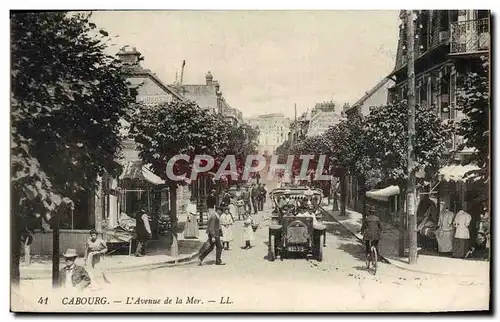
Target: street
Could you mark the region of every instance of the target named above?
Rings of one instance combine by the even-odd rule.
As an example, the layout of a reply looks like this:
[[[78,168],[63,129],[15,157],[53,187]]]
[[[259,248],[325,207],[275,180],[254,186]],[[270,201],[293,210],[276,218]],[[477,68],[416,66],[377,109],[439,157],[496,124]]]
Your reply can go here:
[[[89,296],[105,296],[114,301],[130,302],[130,305],[113,305],[86,307],[85,310],[128,311],[233,311],[237,310],[280,311],[419,311],[424,306],[426,311],[435,311],[487,309],[489,300],[488,275],[482,278],[429,275],[403,270],[392,265],[380,263],[376,277],[366,271],[364,264],[364,248],[341,224],[327,221],[328,233],[323,262],[301,258],[278,260],[271,262],[267,260],[267,227],[270,221],[265,219],[266,215],[256,215],[256,221],[261,223],[255,235],[254,247],[249,250],[242,250],[242,222],[236,222],[234,226],[234,240],[229,251],[224,251],[222,256],[225,266],[215,266],[215,251],[206,258],[203,267],[193,263],[162,269],[110,274],[111,285],[104,290],[92,292]],[[34,299],[45,294],[50,280],[22,281],[22,294],[33,294]],[[132,304],[139,298],[144,299],[173,299],[173,304]],[[63,305],[55,295],[51,309],[70,310],[82,310],[80,305]],[[184,301],[175,305],[176,297]],[[193,303],[185,304],[189,298]],[[48,309],[38,305],[37,309]]]

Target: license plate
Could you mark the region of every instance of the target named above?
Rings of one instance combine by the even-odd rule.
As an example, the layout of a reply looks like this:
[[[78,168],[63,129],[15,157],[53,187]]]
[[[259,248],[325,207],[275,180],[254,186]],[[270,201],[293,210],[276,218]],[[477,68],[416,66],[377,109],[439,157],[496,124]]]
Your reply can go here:
[[[304,251],[304,247],[300,246],[290,246],[286,249],[288,249],[288,251],[293,252],[299,252]]]

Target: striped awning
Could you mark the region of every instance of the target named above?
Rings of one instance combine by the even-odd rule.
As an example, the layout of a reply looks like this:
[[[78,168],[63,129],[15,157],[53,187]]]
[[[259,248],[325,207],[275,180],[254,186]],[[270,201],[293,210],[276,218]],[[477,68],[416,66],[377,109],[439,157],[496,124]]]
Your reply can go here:
[[[122,173],[119,179],[124,180],[122,179],[142,180],[148,182],[152,184],[157,185],[165,183],[161,178],[156,175],[145,165],[143,165],[142,161],[128,161],[125,165]]]

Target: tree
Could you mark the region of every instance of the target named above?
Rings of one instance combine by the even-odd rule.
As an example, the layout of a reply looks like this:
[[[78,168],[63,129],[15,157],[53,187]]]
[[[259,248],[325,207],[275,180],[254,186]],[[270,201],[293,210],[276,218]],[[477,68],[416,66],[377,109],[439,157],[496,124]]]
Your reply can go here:
[[[485,183],[489,176],[489,158],[490,154],[489,143],[490,134],[489,129],[490,99],[489,90],[490,90],[489,81],[489,62],[486,57],[482,57],[482,66],[476,71],[467,73],[463,78],[462,82],[463,86],[459,88],[457,100],[457,109],[461,111],[465,116],[459,123],[458,134],[464,137],[465,143],[461,148],[467,146],[475,150],[469,162],[474,162],[481,170],[471,173],[470,179],[474,180],[476,178]]]
[[[406,101],[379,107],[373,110],[366,119],[365,134],[369,168],[374,169],[381,169],[381,173],[387,184],[394,184],[399,186],[400,192],[399,204],[400,214],[400,234],[402,239],[404,226],[401,214],[406,194],[406,184],[408,179],[407,162],[407,148],[408,144],[407,135],[408,127],[407,106]],[[416,131],[414,149],[415,149],[416,171],[422,169],[430,173],[436,170],[446,162],[445,154],[446,149],[445,143],[451,138],[451,125],[442,121],[436,114],[434,108],[423,106],[416,106],[416,116],[415,127]],[[404,251],[402,243],[400,243],[400,252]]]
[[[89,21],[90,14],[70,14],[63,12],[21,12],[11,14],[11,51],[12,55],[11,80],[12,189],[13,219],[18,226],[12,229],[13,240],[19,240],[18,235],[22,227],[22,218],[34,215],[54,215],[61,203],[68,204],[76,193],[83,190],[92,191],[96,186],[96,178],[106,172],[116,175],[122,170],[117,162],[121,145],[119,118],[127,118],[130,98],[125,75],[121,72],[121,64],[115,58],[105,54],[107,33]],[[13,244],[13,282],[19,278],[18,244]],[[54,260],[59,255],[54,253]]]
[[[172,256],[176,256],[178,251],[177,246],[177,227],[176,196],[178,186],[186,184],[186,181],[174,180],[167,175],[167,164],[174,156],[183,155],[188,155],[190,159],[177,161],[172,168],[173,173],[178,176],[185,175],[190,176],[195,155],[209,155],[214,157],[222,155],[229,143],[225,124],[220,115],[211,113],[208,109],[199,108],[194,101],[174,101],[153,107],[140,105],[132,116],[130,124],[130,134],[134,139],[140,157],[144,163],[150,165],[152,171],[166,182],[170,192],[172,233],[173,233]]]

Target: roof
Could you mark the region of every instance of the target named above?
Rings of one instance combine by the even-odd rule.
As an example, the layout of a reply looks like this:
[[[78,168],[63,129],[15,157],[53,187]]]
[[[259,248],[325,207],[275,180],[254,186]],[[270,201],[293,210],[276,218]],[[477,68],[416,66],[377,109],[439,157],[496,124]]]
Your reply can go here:
[[[217,98],[215,85],[197,84],[193,85],[187,84],[183,84],[178,86],[173,86],[177,92],[185,98],[196,102],[201,108],[206,108],[217,109]]]
[[[364,96],[363,96],[351,106],[347,109],[344,111],[346,112],[352,109],[356,108],[360,106],[375,93],[383,86],[392,79],[388,77],[385,77],[377,83],[373,88],[366,92]]]
[[[177,98],[182,101],[186,99],[181,95],[172,87],[164,83],[153,73],[148,69],[144,69],[141,67],[129,67],[126,69],[126,73],[127,71],[129,77],[133,77],[137,76],[148,77],[154,81],[157,85],[165,91],[171,94]]]

